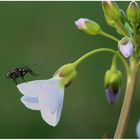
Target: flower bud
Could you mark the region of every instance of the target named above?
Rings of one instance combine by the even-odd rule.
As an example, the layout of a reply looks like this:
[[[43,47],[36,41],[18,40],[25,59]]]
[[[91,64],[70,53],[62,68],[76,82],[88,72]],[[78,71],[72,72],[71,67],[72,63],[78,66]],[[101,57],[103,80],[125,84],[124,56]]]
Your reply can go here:
[[[57,70],[54,75],[59,75],[59,77],[63,77],[67,76],[67,75],[75,70],[75,68],[73,64],[71,63],[64,65]]]
[[[60,82],[61,86],[68,87],[76,77],[77,73],[77,71],[75,69],[74,65],[71,63],[64,65],[57,70],[54,75],[55,76],[59,76],[61,78]]]
[[[77,71],[76,70],[74,71],[70,74],[64,79],[63,78],[63,82],[65,82],[65,87],[68,87],[76,77],[77,75]]]
[[[130,2],[130,3],[127,9],[127,18],[130,20],[128,21],[135,22],[136,22],[138,18],[139,14],[138,8],[138,4],[134,1]]]
[[[110,20],[114,20],[115,21],[119,19],[121,15],[120,10],[120,9],[117,4],[113,1],[105,0],[106,1],[102,1],[102,6],[104,13],[104,14],[106,18],[106,19]]]
[[[100,34],[100,33],[102,30],[99,24],[91,20],[85,18],[82,18],[78,19],[76,22],[75,20],[75,24],[79,30],[80,30],[91,35],[95,35]]]
[[[73,71],[66,76],[61,79],[61,81],[60,81],[62,86],[67,87],[69,86],[76,77],[77,75],[77,71],[75,70]]]
[[[109,17],[105,15],[105,17],[106,21],[109,26],[116,27],[116,21],[112,20],[113,19],[107,18]]]
[[[116,102],[120,94],[121,78],[122,76],[120,71],[116,70],[108,69],[110,70],[106,71],[104,80],[105,84],[105,89],[107,90],[105,90],[108,102],[112,105],[113,104]]]
[[[133,45],[132,40],[128,37],[124,37],[119,41],[118,46],[120,51],[125,58],[128,58],[132,56],[133,52]]]

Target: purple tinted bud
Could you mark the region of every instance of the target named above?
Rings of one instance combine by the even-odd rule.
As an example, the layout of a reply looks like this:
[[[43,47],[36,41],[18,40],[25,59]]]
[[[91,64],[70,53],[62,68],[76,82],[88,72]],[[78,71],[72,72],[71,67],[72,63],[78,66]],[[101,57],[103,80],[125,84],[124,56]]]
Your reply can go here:
[[[136,132],[137,138],[139,138],[140,140],[140,120],[139,120],[136,127]]]
[[[119,42],[119,47],[120,51],[125,58],[131,57],[133,53],[133,45],[129,38],[127,37],[122,38]]]
[[[101,33],[102,31],[102,30],[99,24],[89,19],[83,18],[81,18],[76,21],[75,22],[76,27],[81,31],[82,31],[91,35],[96,35]]]
[[[76,25],[78,29],[86,29],[85,21],[87,21],[87,19],[85,18],[82,18],[78,19],[76,22],[75,20],[75,25]]]
[[[117,91],[113,91],[112,87],[110,86],[105,90],[107,99],[109,103],[109,104],[114,105],[112,104],[116,103],[117,100],[120,94],[120,89],[116,92]]]

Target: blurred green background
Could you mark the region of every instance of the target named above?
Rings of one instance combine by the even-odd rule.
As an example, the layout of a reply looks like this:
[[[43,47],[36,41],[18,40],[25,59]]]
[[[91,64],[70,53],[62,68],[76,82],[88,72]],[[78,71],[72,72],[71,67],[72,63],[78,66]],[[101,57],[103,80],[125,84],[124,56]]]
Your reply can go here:
[[[27,65],[39,61],[45,62],[34,67],[33,70],[40,75],[39,77],[25,76],[25,80],[44,79],[49,79],[57,69],[64,64],[75,61],[79,57],[85,53],[94,49],[102,47],[107,47],[117,49],[117,43],[101,36],[90,36],[77,30],[74,24],[74,21],[81,17],[94,20],[100,24],[104,30],[119,38],[115,30],[107,25],[104,18],[101,6],[101,2],[45,2],[0,2],[0,61],[1,59],[0,68],[0,123],[0,138],[101,138],[105,136],[112,138],[116,127],[123,99],[126,76],[124,72],[124,67],[119,63],[120,68],[123,73],[123,84],[122,93],[118,101],[114,106],[110,106],[107,102],[104,90],[104,83],[103,81],[105,72],[110,66],[112,54],[106,53],[102,53],[92,57],[82,63],[78,68],[78,74],[76,79],[71,86],[66,89],[63,110],[59,124],[55,127],[51,127],[43,121],[39,112],[27,109],[20,101],[21,94],[16,87],[14,81],[5,79],[5,74],[12,68],[21,64]],[[135,129],[138,120],[140,116],[140,82],[140,78],[138,78],[136,93],[134,99],[126,136],[128,138],[136,138]],[[126,9],[129,2],[118,2],[119,6],[124,9]],[[23,81],[19,79],[19,83]]]

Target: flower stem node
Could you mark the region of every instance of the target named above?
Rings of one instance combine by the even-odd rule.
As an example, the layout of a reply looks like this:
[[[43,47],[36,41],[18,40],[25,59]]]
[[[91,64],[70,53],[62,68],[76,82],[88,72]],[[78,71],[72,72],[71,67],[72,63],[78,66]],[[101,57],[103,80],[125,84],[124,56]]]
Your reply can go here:
[[[91,20],[85,18],[82,18],[78,19],[76,22],[75,20],[75,24],[79,30],[80,30],[91,35],[96,35],[101,33],[102,31],[102,30],[99,24]]]
[[[139,10],[137,9],[139,9],[138,5],[135,1],[131,1],[127,9],[127,18],[128,18],[130,22],[136,22],[138,19],[139,14]]]
[[[114,104],[116,102],[120,94],[121,80],[122,76],[120,71],[118,70],[110,69],[106,71],[104,80],[105,84],[106,93],[107,99],[110,105],[111,103],[111,105]]]
[[[110,21],[116,21],[120,18],[121,14],[119,6],[113,1],[105,0],[103,1],[102,2],[102,6],[104,13],[104,14],[106,18],[106,21],[108,19]]]
[[[126,36],[127,37],[124,37],[119,41],[118,46],[120,51],[125,58],[127,58],[131,57],[133,53],[133,48],[134,50],[133,46],[132,39]]]

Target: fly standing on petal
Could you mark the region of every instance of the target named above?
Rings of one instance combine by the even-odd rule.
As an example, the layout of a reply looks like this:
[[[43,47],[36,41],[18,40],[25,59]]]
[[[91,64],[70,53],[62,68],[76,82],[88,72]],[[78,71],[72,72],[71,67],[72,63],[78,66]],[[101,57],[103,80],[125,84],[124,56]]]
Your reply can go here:
[[[58,123],[60,119],[63,105],[64,93],[64,87],[68,85],[75,79],[76,73],[74,66],[71,64],[67,64],[58,69],[53,78],[46,80],[36,80],[24,83],[17,85],[18,90],[25,96],[21,97],[21,102],[28,108],[34,110],[40,110],[43,120],[52,126],[56,126]]]

